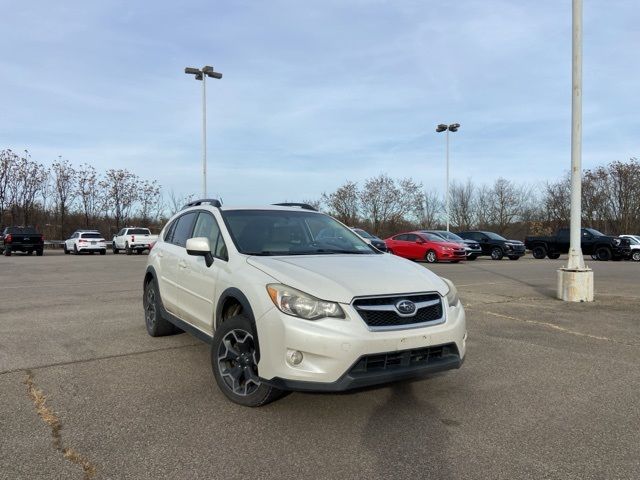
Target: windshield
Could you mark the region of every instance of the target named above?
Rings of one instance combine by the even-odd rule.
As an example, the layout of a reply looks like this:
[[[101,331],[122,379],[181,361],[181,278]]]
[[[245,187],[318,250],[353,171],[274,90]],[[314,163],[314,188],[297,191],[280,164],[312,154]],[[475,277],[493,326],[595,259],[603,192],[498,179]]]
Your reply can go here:
[[[129,229],[128,231],[128,235],[150,235],[150,231],[147,229]]]
[[[304,255],[345,253],[350,254],[382,254],[371,247],[352,231],[327,215],[311,212],[299,211],[257,210],[231,210],[222,212],[225,223],[236,247],[240,253],[251,255]]]
[[[491,239],[496,240],[500,240],[504,241],[507,240],[503,237],[495,233],[491,232],[483,232],[485,235]]]
[[[590,233],[594,236],[604,236],[604,234],[594,229],[590,228],[585,228],[585,232],[586,231]]]
[[[434,233],[450,241],[464,243],[463,239],[457,235],[451,232],[443,231],[436,231]]]
[[[421,236],[427,240],[429,241],[442,243],[448,241],[441,236],[437,234],[425,232],[421,232]]]
[[[34,228],[30,227],[11,227],[7,228],[7,233],[14,234],[37,234],[36,230]]]
[[[357,228],[354,229],[354,231],[362,237],[367,239],[374,240],[378,238],[369,233],[364,230]]]

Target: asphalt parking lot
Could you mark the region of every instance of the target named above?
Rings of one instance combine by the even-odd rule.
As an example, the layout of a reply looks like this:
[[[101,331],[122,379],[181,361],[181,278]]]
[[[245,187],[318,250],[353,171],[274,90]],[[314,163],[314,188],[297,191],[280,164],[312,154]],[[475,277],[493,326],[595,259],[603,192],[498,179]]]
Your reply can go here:
[[[554,299],[555,271],[565,260],[480,260],[458,265],[439,264],[429,268],[456,282],[466,307],[469,336],[468,355],[463,368],[420,380],[342,394],[294,394],[260,409],[248,409],[229,403],[213,382],[207,346],[187,334],[154,339],[145,332],[141,304],[141,285],[147,256],[69,256],[47,251],[43,257],[17,255],[0,260],[0,479],[69,478],[193,479],[198,478],[303,478],[636,479],[640,477],[640,264],[629,262],[588,262],[595,272],[596,300],[593,304],[565,304]]]

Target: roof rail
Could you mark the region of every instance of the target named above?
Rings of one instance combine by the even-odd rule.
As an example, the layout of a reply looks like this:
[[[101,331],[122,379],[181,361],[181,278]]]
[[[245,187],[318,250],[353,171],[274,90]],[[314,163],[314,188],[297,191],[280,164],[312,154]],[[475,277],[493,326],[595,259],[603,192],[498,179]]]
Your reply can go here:
[[[304,203],[292,203],[286,202],[284,203],[277,203],[273,204],[274,206],[293,207],[298,207],[302,209],[314,211],[318,211],[316,208],[308,204]]]
[[[183,209],[190,207],[197,206],[204,204],[208,204],[216,208],[220,208],[222,205],[219,199],[200,199],[199,200],[195,200],[191,202],[190,202],[183,207]]]

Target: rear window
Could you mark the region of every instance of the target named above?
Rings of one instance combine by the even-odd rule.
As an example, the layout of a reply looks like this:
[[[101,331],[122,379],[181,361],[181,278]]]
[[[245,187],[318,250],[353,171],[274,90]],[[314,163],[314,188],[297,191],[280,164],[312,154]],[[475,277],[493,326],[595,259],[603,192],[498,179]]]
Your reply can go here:
[[[103,238],[101,234],[97,233],[83,233],[82,235],[81,233],[81,238],[98,239]]]
[[[33,234],[37,234],[37,231],[32,227],[10,227],[7,229],[7,233],[16,234],[26,234],[28,235]]]
[[[131,229],[128,231],[128,235],[150,235],[150,230],[148,229]]]

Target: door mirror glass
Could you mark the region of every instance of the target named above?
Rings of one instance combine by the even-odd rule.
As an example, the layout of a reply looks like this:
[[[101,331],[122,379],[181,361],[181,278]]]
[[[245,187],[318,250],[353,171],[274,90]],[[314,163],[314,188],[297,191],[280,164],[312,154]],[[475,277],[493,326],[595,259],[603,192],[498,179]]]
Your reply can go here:
[[[194,238],[187,239],[186,244],[186,248],[188,255],[197,256],[201,256],[205,257],[205,262],[209,268],[213,262],[213,256],[211,252],[210,244],[208,238],[204,237],[196,237]]]

